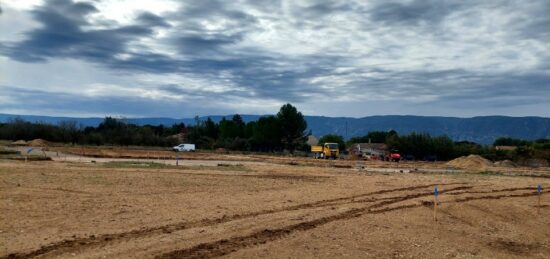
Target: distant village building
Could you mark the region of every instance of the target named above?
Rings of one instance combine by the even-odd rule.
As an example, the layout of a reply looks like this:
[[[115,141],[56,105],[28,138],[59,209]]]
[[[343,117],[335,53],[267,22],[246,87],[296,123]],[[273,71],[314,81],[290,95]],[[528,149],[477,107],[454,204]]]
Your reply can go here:
[[[348,151],[353,155],[369,158],[374,159],[383,159],[386,154],[388,148],[386,144],[382,143],[356,143],[351,146]]]
[[[513,151],[517,149],[517,146],[495,146],[495,149],[498,151]]]
[[[311,146],[314,146],[318,144],[318,138],[314,137],[316,136],[311,135],[309,136],[308,137],[307,144]]]
[[[172,138],[177,139],[180,143],[185,141],[187,138],[187,134],[182,132],[182,133],[175,134],[170,136]]]

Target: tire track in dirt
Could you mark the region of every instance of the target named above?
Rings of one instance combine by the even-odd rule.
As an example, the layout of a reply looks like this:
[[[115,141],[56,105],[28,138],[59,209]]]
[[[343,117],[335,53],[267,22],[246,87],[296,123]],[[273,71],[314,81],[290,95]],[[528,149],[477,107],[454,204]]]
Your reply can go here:
[[[474,200],[496,200],[506,198],[514,198],[535,196],[539,194],[535,192],[530,192],[528,193],[517,194],[503,195],[492,196],[470,197],[442,202],[438,202],[438,205],[443,204],[457,203],[461,203]],[[404,205],[376,210],[370,210],[368,214],[375,214],[392,211],[409,208],[424,206],[429,206],[429,207],[433,206],[433,201],[424,201],[420,204],[414,204]]]
[[[56,251],[63,252],[70,250],[107,244],[119,240],[127,240],[159,234],[169,233],[182,230],[199,227],[205,227],[225,223],[232,221],[287,211],[294,211],[304,209],[308,209],[342,205],[351,203],[362,202],[372,202],[369,200],[355,201],[355,199],[388,193],[417,190],[434,186],[436,184],[427,184],[391,189],[387,189],[344,197],[336,198],[301,204],[276,209],[264,210],[250,213],[238,214],[232,216],[212,219],[206,219],[190,222],[183,222],[155,227],[138,229],[126,232],[119,233],[98,235],[98,236],[93,235],[88,237],[63,240],[45,245],[38,249],[28,252],[12,253],[6,256],[0,257],[0,259],[11,258],[31,258]],[[467,184],[463,182],[454,183],[438,184],[441,186],[458,185]]]
[[[376,214],[424,206],[428,206],[431,202],[425,202],[418,204],[410,204],[393,207],[388,207],[380,209],[374,209],[403,201],[420,197],[431,196],[432,192],[423,193],[408,195],[399,197],[373,205],[361,208],[352,209],[342,213],[279,228],[275,229],[267,229],[244,236],[240,236],[227,239],[223,239],[208,243],[204,243],[185,249],[176,250],[159,255],[155,258],[160,259],[187,258],[210,258],[222,256],[236,251],[245,248],[267,243],[268,242],[283,238],[295,232],[310,230],[315,228],[335,221],[353,219],[368,214]],[[474,200],[512,198],[534,196],[538,194],[535,192],[528,193],[490,196],[470,197],[447,202],[444,203],[459,203]]]
[[[483,194],[501,192],[513,191],[526,190],[535,190],[535,188],[533,187],[521,187],[517,188],[509,188],[493,190],[480,191],[470,192],[466,192],[469,194]],[[457,195],[464,194],[464,192],[459,192],[461,191],[456,192],[455,191],[447,193],[447,195]]]

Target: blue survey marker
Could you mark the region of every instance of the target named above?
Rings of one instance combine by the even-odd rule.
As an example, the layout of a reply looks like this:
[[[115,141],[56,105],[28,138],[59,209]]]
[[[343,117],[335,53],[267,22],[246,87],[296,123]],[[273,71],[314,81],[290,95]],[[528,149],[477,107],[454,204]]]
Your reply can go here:
[[[537,189],[538,193],[541,193],[542,192],[542,188],[541,184],[538,184]]]
[[[439,191],[437,185],[434,190],[434,196],[438,197],[437,196],[439,195]]]

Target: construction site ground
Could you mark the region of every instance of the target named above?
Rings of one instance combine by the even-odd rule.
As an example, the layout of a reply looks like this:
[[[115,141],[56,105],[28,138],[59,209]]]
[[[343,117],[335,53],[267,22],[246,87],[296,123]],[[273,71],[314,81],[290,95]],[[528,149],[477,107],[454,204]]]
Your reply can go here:
[[[412,162],[394,163],[375,161],[321,161],[310,158],[197,152],[178,155],[177,167],[174,152],[130,149],[52,147],[29,151],[52,157],[53,161],[32,161],[0,159],[0,258],[207,258],[218,257],[241,258],[460,258],[550,258],[550,168],[486,168],[482,170],[451,168],[445,163]],[[434,186],[439,188],[437,212],[434,219]],[[538,183],[544,188],[541,197],[536,190]]]

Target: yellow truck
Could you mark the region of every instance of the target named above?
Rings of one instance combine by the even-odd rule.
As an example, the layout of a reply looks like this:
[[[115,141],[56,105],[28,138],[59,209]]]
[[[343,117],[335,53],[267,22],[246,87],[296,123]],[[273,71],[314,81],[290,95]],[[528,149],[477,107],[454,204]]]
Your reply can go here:
[[[338,159],[339,157],[339,147],[337,143],[325,143],[324,145],[320,146],[311,146],[311,151],[316,159],[330,159],[328,158]]]

